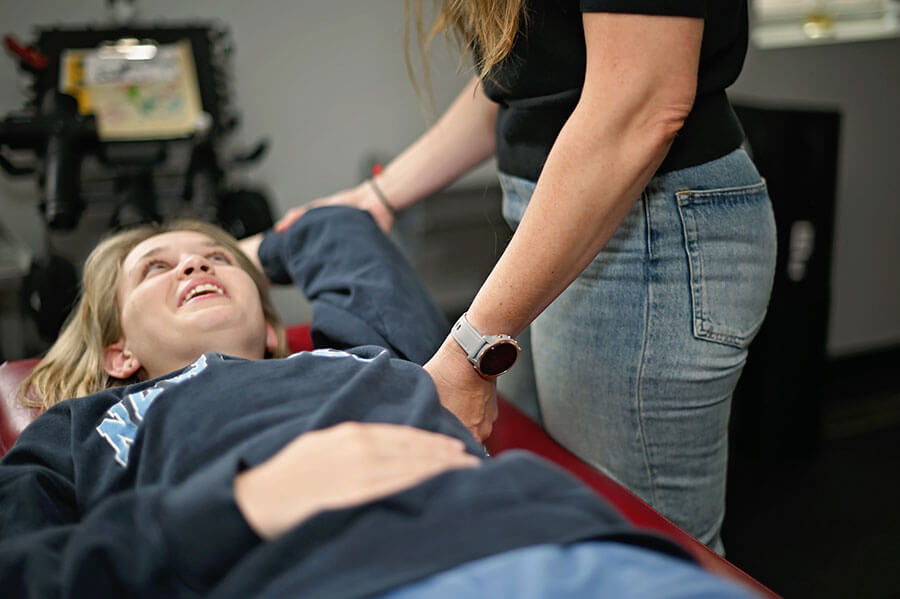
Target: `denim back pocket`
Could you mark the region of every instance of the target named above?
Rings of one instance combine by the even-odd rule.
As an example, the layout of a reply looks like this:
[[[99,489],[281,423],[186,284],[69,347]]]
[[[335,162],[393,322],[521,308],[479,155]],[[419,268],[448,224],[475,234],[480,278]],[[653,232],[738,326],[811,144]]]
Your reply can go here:
[[[747,347],[761,325],[765,315],[772,286],[775,268],[776,238],[774,219],[765,181],[747,186],[707,190],[687,190],[676,193],[690,271],[690,287],[693,312],[693,330],[695,337],[741,348]]]

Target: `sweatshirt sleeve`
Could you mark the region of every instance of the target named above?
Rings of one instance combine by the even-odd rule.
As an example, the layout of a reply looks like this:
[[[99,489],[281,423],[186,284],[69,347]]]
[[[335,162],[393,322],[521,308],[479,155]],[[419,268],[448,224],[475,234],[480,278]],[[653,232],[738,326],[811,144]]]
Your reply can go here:
[[[392,241],[381,231],[367,212],[345,206],[332,206],[310,210],[283,234],[269,233],[260,245],[259,258],[267,275],[273,283],[284,284],[294,282],[311,302],[313,309],[312,335],[315,346],[342,349],[363,345],[376,345],[387,348],[398,357],[422,364],[433,355],[449,330],[449,325],[412,268]]]
[[[172,487],[146,487],[113,493],[89,508],[82,508],[66,453],[71,446],[52,432],[66,432],[42,421],[34,432],[27,429],[0,465],[0,584],[4,597],[82,597],[195,596],[210,589],[237,561],[260,542],[241,515],[233,499],[232,481],[239,466],[237,459],[221,460]]]

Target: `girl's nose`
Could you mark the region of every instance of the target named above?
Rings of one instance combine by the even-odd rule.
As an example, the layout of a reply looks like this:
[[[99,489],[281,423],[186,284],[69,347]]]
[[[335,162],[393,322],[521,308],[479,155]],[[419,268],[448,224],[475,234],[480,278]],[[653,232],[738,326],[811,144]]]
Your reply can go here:
[[[181,266],[181,270],[184,276],[189,276],[195,274],[212,274],[213,270],[212,264],[204,257],[200,255],[191,255],[184,259]]]

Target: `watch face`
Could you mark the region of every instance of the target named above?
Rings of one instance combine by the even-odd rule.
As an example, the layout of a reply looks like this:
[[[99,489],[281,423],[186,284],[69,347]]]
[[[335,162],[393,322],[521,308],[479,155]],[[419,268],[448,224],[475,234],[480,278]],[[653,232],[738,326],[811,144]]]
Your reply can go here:
[[[482,355],[479,362],[480,371],[486,376],[496,376],[501,374],[510,368],[515,363],[518,353],[518,349],[515,344],[508,342],[494,344],[486,349]]]

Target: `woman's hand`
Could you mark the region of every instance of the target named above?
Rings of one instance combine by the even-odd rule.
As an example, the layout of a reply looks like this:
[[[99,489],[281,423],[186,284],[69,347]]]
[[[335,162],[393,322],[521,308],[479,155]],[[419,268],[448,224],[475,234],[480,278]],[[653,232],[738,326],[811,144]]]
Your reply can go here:
[[[315,207],[334,205],[345,205],[355,207],[370,212],[378,226],[386,233],[390,231],[394,221],[394,216],[383,204],[379,199],[370,183],[366,181],[357,186],[326,197],[314,200],[304,205],[290,209],[285,214],[275,225],[275,231],[279,233],[286,231],[289,227],[307,211]]]
[[[485,379],[479,375],[455,340],[448,336],[434,356],[425,364],[424,368],[432,378],[438,391],[441,404],[454,414],[470,430],[477,440],[482,442],[490,436],[493,424],[498,414],[496,384],[496,379]]]
[[[465,452],[463,441],[447,436],[401,425],[350,422],[301,435],[265,462],[236,476],[234,482],[235,501],[251,528],[264,539],[272,539],[322,510],[346,508],[379,499],[412,487],[429,478],[448,470],[478,466],[479,458]]]

